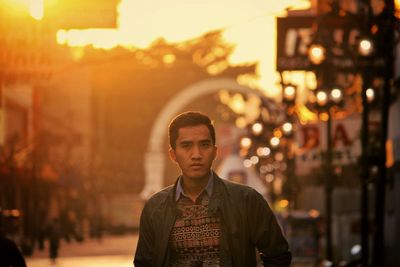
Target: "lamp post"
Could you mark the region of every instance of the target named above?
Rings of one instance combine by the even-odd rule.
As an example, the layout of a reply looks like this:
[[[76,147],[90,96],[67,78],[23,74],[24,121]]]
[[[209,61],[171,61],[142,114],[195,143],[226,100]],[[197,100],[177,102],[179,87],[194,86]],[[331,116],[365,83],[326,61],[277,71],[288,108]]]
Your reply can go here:
[[[317,82],[317,86],[312,85],[308,88],[317,88],[314,102],[321,112],[325,113],[324,118],[327,130],[327,145],[324,163],[327,179],[325,184],[327,220],[326,229],[326,256],[330,261],[333,257],[332,253],[331,222],[331,196],[334,184],[333,147],[331,135],[332,120],[341,115],[360,111],[361,119],[361,145],[360,170],[359,174],[361,195],[360,223],[361,257],[361,266],[368,266],[372,257],[372,266],[379,266],[384,265],[384,235],[385,197],[387,169],[385,165],[386,161],[386,146],[388,127],[388,109],[390,105],[390,91],[393,83],[394,61],[396,40],[394,32],[398,29],[399,24],[394,14],[394,0],[372,1],[368,0],[348,1],[331,0],[322,2],[328,2],[330,7],[318,13],[317,17],[309,23],[309,17],[300,19],[294,16],[279,20],[278,29],[280,33],[278,40],[279,49],[277,68],[280,72],[301,70],[314,72]],[[373,140],[374,136],[370,128],[370,114],[373,110],[372,103],[379,101],[380,124],[379,131],[380,144],[374,151]],[[346,102],[354,100],[353,105],[346,105],[338,114],[335,106],[341,103],[330,104],[327,92],[332,93],[331,97],[338,94],[341,90],[332,90],[334,84],[339,84],[343,88],[343,92],[346,96]],[[372,228],[369,219],[370,212],[369,192],[369,185],[373,185],[376,193],[375,202],[375,216]],[[293,41],[290,37],[296,32],[299,36],[306,22],[310,30],[311,37]],[[304,55],[303,43],[307,43],[308,51],[308,58]],[[372,167],[378,167],[378,177],[373,177]],[[373,229],[373,244],[369,244],[370,230]],[[320,102],[320,107],[316,103],[318,98]],[[371,254],[370,245],[374,246]],[[286,48],[296,48],[291,50]]]
[[[325,248],[325,255],[326,259],[332,262],[334,258],[333,251],[332,228],[332,197],[334,185],[333,151],[332,134],[332,120],[334,112],[334,108],[341,103],[342,99],[343,99],[341,90],[338,88],[334,88],[329,90],[317,89],[316,96],[316,101],[311,108],[318,112],[320,117],[324,118],[326,122],[326,154],[324,158],[323,164],[325,171],[325,224],[325,239],[326,243]],[[325,85],[319,84],[320,88]]]
[[[328,86],[330,82],[329,81],[333,78],[325,79],[333,73],[328,73],[326,62],[326,49],[321,44],[317,43],[311,45],[309,49],[309,54],[308,54],[310,62],[316,67],[317,83],[317,90],[315,94],[315,102],[311,103],[311,108],[315,110],[319,113],[325,114],[326,126],[326,139],[327,143],[326,152],[326,156],[324,157],[325,177],[325,243],[326,241],[325,250],[325,258],[331,262],[333,261],[332,238],[332,203],[333,181],[333,153],[331,132],[332,124],[332,116],[331,107],[338,101],[341,94],[340,90],[335,88],[328,93],[326,89],[321,89]]]
[[[368,235],[369,231],[368,216],[368,189],[369,172],[368,157],[367,153],[369,141],[368,126],[368,116],[369,112],[368,108],[367,89],[369,88],[371,77],[366,72],[370,63],[371,56],[374,51],[374,44],[371,38],[368,38],[371,31],[371,7],[368,0],[364,5],[360,16],[361,20],[359,25],[353,25],[354,29],[358,32],[355,39],[348,38],[349,43],[345,44],[342,39],[326,41],[323,44],[324,36],[330,36],[332,29],[328,29],[331,22],[334,26],[336,22],[344,28],[343,29],[347,27],[345,20],[339,24],[339,20],[345,18],[339,14],[341,12],[338,1],[334,1],[332,7],[332,12],[320,18],[317,22],[317,26],[314,38],[315,44],[311,44],[309,48],[309,60],[316,68],[316,72],[318,83],[318,87],[331,86],[335,83],[337,72],[346,71],[353,73],[357,76],[357,72],[361,75],[363,84],[361,92],[363,108],[362,115],[361,143],[362,147],[360,179],[361,185],[361,217],[361,258],[362,266],[367,266],[368,262]],[[332,110],[333,105],[341,104],[342,98],[340,89],[332,89],[330,92],[332,100],[336,97],[336,101],[331,104],[327,104],[327,151],[325,164],[327,172],[327,178],[325,186],[326,196],[325,202],[326,214],[326,256],[328,260],[333,261],[332,244],[332,225],[331,227],[333,181],[334,177],[333,170],[333,152],[331,132],[333,111]],[[327,51],[323,46],[330,45],[330,41],[335,44],[341,44],[339,51],[343,51],[336,54],[332,51]],[[319,92],[316,97],[322,102],[328,102],[328,97],[322,95],[318,97]],[[353,68],[346,67],[347,59],[351,60],[347,64]],[[349,34],[351,36],[351,29],[348,28]],[[324,19],[329,22],[324,24]],[[351,52],[346,54],[345,50]],[[347,44],[349,47],[342,46]]]
[[[386,143],[388,135],[388,120],[390,101],[390,96],[391,82],[394,76],[394,58],[395,36],[394,31],[396,23],[396,19],[394,15],[395,8],[394,4],[394,0],[385,0],[385,8],[381,15],[381,30],[382,42],[386,51],[384,56],[385,62],[385,69],[384,83],[382,95],[381,120],[381,132],[378,169],[379,177],[375,182],[376,190],[375,217],[375,230],[373,244],[374,245],[372,261],[373,266],[385,265],[384,240],[384,233],[385,201],[386,179],[387,172],[386,165]]]
[[[372,79],[368,72],[368,67],[360,67],[360,70],[363,82],[361,90],[362,111],[361,116],[361,141],[360,174],[361,196],[360,200],[361,204],[360,215],[360,220],[361,228],[360,226],[361,256],[361,266],[368,266],[369,262],[369,230],[370,226],[369,221],[369,199],[368,186],[370,178],[370,161],[371,156],[369,152],[369,125],[370,103],[374,95],[374,90],[370,87]],[[358,44],[358,51],[359,57],[362,61],[364,57],[368,57],[372,54],[373,48],[373,44],[371,40],[361,38]]]
[[[285,110],[286,120],[281,126],[284,137],[286,141],[285,151],[286,159],[286,165],[287,187],[289,192],[291,207],[296,210],[297,207],[297,200],[298,182],[295,168],[296,164],[295,160],[296,160],[294,149],[294,122],[296,117],[295,112],[296,101],[297,95],[297,86],[290,84],[282,84],[282,97],[283,97],[282,101],[284,105]],[[283,81],[283,77],[281,77],[281,81]]]

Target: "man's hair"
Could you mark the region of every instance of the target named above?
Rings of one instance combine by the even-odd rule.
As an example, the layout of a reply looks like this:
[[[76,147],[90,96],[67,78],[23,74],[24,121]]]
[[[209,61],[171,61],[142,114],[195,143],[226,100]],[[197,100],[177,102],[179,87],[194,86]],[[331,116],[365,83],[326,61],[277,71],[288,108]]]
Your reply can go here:
[[[174,118],[171,122],[169,126],[169,144],[172,149],[176,149],[176,141],[178,138],[180,128],[188,127],[192,126],[205,125],[209,130],[213,144],[215,145],[216,141],[215,130],[214,126],[212,122],[208,116],[200,112],[194,111],[189,111],[180,114]]]

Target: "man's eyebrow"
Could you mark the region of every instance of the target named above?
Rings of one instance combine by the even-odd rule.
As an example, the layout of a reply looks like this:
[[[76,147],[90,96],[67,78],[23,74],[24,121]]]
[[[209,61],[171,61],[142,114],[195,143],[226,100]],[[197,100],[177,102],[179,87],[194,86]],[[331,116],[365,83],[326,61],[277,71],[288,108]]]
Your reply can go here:
[[[195,142],[191,140],[183,140],[178,142],[180,143],[178,144],[190,144]],[[212,140],[210,139],[203,139],[198,141],[200,142],[198,143],[212,143]]]
[[[180,144],[189,144],[194,142],[190,140],[189,140],[183,140],[178,143]]]

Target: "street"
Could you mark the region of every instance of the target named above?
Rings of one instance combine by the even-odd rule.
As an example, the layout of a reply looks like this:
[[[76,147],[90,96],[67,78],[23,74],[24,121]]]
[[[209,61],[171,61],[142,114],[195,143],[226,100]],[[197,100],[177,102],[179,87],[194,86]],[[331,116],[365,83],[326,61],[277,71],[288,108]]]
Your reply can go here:
[[[123,267],[133,267],[132,260],[132,256],[130,255],[112,256],[114,255],[107,255],[105,256],[96,256],[74,257],[62,257],[57,259],[56,263],[52,264],[50,260],[46,258],[42,258],[32,259],[27,260],[27,267],[45,267],[49,266],[66,267],[114,267],[118,266]]]
[[[117,236],[104,236],[101,240],[91,239],[86,239],[85,242],[80,243],[74,242],[67,243],[62,239],[59,252],[59,256],[54,264],[52,263],[48,256],[47,243],[45,245],[45,249],[42,251],[36,250],[32,256],[26,258],[27,267],[133,267],[133,257],[136,247],[138,237],[137,234],[127,234],[129,235]],[[291,266],[294,267],[309,267],[315,265],[308,262],[293,262]]]
[[[118,236],[108,236],[104,237],[100,240],[92,239],[88,239],[81,243],[73,242],[67,243],[62,240],[59,252],[59,256],[54,264],[48,257],[47,244],[45,244],[45,249],[42,251],[36,250],[32,256],[26,258],[27,267],[46,267],[50,266],[65,267],[113,267],[118,266],[122,267],[133,266],[132,264],[134,251],[136,247],[137,235],[129,234],[130,235]]]

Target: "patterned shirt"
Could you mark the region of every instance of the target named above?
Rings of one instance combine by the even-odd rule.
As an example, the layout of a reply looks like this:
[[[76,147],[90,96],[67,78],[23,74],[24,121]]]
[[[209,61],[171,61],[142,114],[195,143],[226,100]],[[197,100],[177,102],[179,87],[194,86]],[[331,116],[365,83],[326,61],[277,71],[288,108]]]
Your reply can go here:
[[[220,218],[216,216],[210,216],[208,213],[209,199],[209,191],[206,187],[196,200],[195,203],[182,192],[176,203],[181,213],[176,220],[169,239],[170,245],[172,249],[172,266],[186,267],[209,266],[219,266],[219,253],[220,231]],[[209,180],[212,182],[212,178]]]

